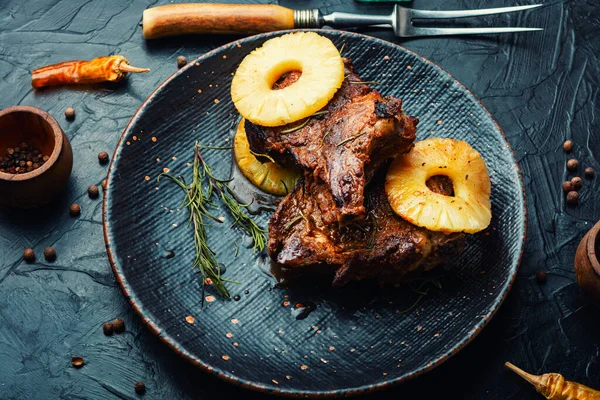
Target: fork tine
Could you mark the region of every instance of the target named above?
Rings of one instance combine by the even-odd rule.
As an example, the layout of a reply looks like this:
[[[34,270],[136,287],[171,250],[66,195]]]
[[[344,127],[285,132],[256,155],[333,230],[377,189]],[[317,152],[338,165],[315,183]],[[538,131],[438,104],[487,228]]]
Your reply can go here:
[[[415,36],[427,36],[450,35],[459,35],[482,34],[509,33],[520,32],[542,31],[542,28],[533,28],[511,27],[476,28],[439,28],[413,27],[401,35],[404,37]]]
[[[432,10],[417,10],[398,6],[398,8],[402,9],[402,12],[406,12],[409,18],[426,19],[464,18],[465,17],[469,17],[498,14],[514,12],[537,8],[542,6],[542,4],[538,4],[534,5],[529,5],[508,7],[492,8],[485,9],[465,10],[438,11]]]

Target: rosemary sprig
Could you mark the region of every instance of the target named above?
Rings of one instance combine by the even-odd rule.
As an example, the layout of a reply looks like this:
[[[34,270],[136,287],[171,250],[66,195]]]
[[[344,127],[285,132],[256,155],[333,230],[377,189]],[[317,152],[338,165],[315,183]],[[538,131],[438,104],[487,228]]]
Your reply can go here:
[[[227,184],[228,180],[217,179],[212,173],[212,169],[203,159],[197,147],[195,149],[195,158],[202,166],[205,175],[209,184],[209,190],[214,190],[218,195],[234,219],[232,226],[238,226],[253,238],[254,242],[254,251],[258,250],[263,252],[266,242],[266,231],[257,224],[243,209],[249,205],[240,204],[233,196],[233,192]]]
[[[400,314],[405,314],[411,311],[418,306],[424,297],[427,296],[430,288],[426,288],[426,290],[422,290],[426,285],[430,284],[434,286],[438,289],[442,288],[441,282],[440,282],[439,278],[419,278],[409,281],[409,285],[412,282],[422,280],[422,283],[416,288],[411,288],[412,291],[419,295],[413,304],[409,308],[397,313]]]
[[[364,131],[363,132],[348,138],[340,142],[335,146],[338,147],[339,147],[349,142],[351,142],[364,135],[368,132]]]
[[[345,47],[346,43],[344,42],[341,47],[339,51],[340,55],[341,56]]]
[[[194,156],[192,182],[188,185],[183,176],[176,177],[167,173],[160,174],[158,178],[166,177],[175,183],[184,191],[185,195],[182,206],[187,208],[190,214],[189,223],[194,229],[194,241],[196,256],[193,265],[199,269],[203,279],[203,292],[209,278],[219,294],[228,299],[230,298],[230,293],[224,283],[238,283],[221,277],[221,269],[216,258],[216,253],[209,247],[206,229],[208,218],[218,223],[224,222],[211,213],[211,209],[217,207],[213,200],[215,194],[223,202],[235,220],[233,226],[237,225],[254,238],[254,250],[262,251],[265,247],[266,237],[265,231],[256,224],[251,217],[242,210],[246,206],[237,202],[233,197],[226,180],[221,180],[214,177],[211,167],[207,165],[200,153],[200,148],[207,148],[196,143],[194,150]],[[235,242],[237,256],[238,246]]]
[[[188,186],[184,178],[180,177],[177,178],[169,174],[164,173],[159,175],[159,179],[164,176],[178,185],[185,192],[185,197],[182,205],[186,207],[190,211],[189,225],[193,225],[194,231],[194,242],[196,255],[193,266],[198,267],[202,276],[202,287],[204,292],[205,285],[208,277],[209,278],[219,294],[228,299],[230,298],[230,294],[224,283],[229,281],[222,278],[220,268],[214,252],[208,245],[205,219],[209,218],[220,223],[222,222],[210,212],[208,208],[215,205],[211,202],[212,192],[211,188],[207,190],[202,186],[206,176],[200,167],[197,158],[194,163],[192,183]]]

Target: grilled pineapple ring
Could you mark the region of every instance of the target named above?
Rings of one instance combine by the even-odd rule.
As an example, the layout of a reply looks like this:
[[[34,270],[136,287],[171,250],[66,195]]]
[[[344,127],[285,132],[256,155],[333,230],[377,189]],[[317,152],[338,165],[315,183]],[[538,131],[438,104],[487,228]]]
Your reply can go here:
[[[239,66],[233,78],[231,86],[231,95],[235,106],[242,116],[255,124],[263,126],[281,126],[310,116],[325,106],[341,86],[344,79],[344,66],[340,53],[330,40],[313,32],[294,32],[268,40],[261,47],[256,49],[246,56]],[[302,75],[296,83],[282,89],[273,90],[273,85],[285,72],[301,71]]]
[[[261,163],[251,151],[248,142],[244,125],[244,119],[242,119],[238,126],[234,139],[234,153],[236,162],[240,170],[245,177],[256,186],[265,192],[280,196],[287,195],[294,186],[300,175],[297,171],[284,168],[273,162],[269,162]]]
[[[458,232],[474,233],[483,230],[490,224],[491,218],[490,192],[491,186],[485,163],[480,154],[464,141],[437,138],[417,142],[409,154],[398,156],[391,165],[386,176],[385,188],[391,208],[403,218],[416,225],[435,231],[440,231],[445,233]],[[425,185],[429,178],[438,175],[445,175],[451,179],[454,187],[454,196],[445,196],[432,191]]]

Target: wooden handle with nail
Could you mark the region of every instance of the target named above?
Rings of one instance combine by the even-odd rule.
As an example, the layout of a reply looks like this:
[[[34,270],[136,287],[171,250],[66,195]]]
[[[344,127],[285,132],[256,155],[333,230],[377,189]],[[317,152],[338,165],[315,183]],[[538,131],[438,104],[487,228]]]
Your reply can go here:
[[[210,33],[227,34],[238,33],[249,34],[294,28],[294,10],[277,5],[243,4],[215,4],[197,3],[195,4],[177,4],[167,5],[146,9],[143,13],[142,25],[144,38],[149,39],[186,34],[193,34]]]

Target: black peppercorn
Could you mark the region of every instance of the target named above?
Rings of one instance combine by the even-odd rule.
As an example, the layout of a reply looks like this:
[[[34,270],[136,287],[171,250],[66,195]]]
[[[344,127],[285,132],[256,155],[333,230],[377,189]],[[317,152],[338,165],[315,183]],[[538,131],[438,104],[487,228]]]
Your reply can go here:
[[[23,256],[24,260],[27,262],[31,262],[35,261],[35,253],[33,249],[32,248],[28,248],[24,251]]]
[[[178,56],[177,59],[177,64],[178,68],[181,68],[187,64],[187,60],[185,56]]]
[[[579,190],[582,186],[582,179],[579,177],[574,177],[573,179],[572,177],[571,183],[573,184],[574,190]]]
[[[242,298],[238,295],[235,295],[233,299],[235,300],[233,301],[238,301]]]
[[[573,148],[573,142],[570,140],[566,140],[563,145],[563,149],[567,152],[570,152]]]
[[[79,216],[81,212],[81,209],[79,205],[77,204],[72,204],[69,209],[69,212],[71,216]]]
[[[585,170],[585,177],[589,179],[591,179],[593,178],[595,174],[595,170],[591,167],[587,167]]]
[[[144,394],[146,389],[145,390],[145,386],[144,382],[140,381],[139,381],[134,384],[134,389],[137,394]]]
[[[574,190],[574,186],[572,182],[570,181],[566,181],[562,183],[562,188],[565,193],[567,193]]]
[[[246,293],[246,295],[250,293],[249,290],[245,290],[244,293],[245,295]]]
[[[536,272],[536,278],[539,283],[545,283],[547,280],[547,272],[540,270]]]
[[[44,251],[44,256],[46,260],[46,261],[51,262],[55,260],[56,258],[56,252],[54,248],[52,247],[47,247]]]
[[[120,334],[118,333],[123,333],[125,330],[125,324],[123,320],[119,318],[117,318],[112,322],[113,328],[115,333]]]
[[[91,199],[95,199],[98,198],[99,194],[99,188],[95,185],[90,185],[88,188],[88,194]]]
[[[575,159],[569,159],[567,163],[567,169],[571,171],[575,171],[578,167],[578,161]]]
[[[573,205],[577,205],[579,201],[579,196],[578,192],[574,191],[570,191],[567,195],[567,203]]]
[[[7,148],[5,151],[6,156],[0,157],[0,172],[15,174],[19,174],[31,172],[35,169],[39,168],[41,164],[33,162],[34,158],[39,154],[39,150],[35,149],[33,146],[26,143],[22,143],[14,148]]]
[[[72,120],[75,116],[75,111],[72,107],[68,107],[67,109],[66,107],[64,114],[65,112],[65,117],[70,120],[71,118]]]
[[[107,322],[102,325],[104,335],[109,336],[113,335],[114,331],[114,327],[112,322]]]
[[[81,368],[84,364],[85,363],[83,358],[79,356],[73,356],[72,359],[72,363],[73,367],[77,368]]]
[[[109,161],[109,157],[108,153],[103,151],[98,154],[98,159],[101,164],[105,164]]]

